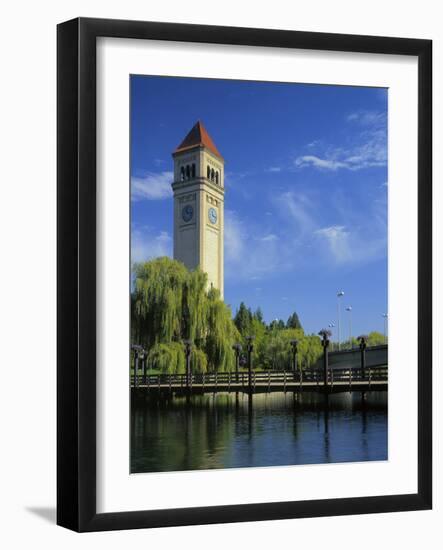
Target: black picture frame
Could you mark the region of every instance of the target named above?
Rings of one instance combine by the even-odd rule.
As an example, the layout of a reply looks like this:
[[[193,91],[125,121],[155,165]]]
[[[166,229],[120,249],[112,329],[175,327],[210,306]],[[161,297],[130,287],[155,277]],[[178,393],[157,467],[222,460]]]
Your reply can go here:
[[[57,327],[57,524],[79,532],[311,517],[430,509],[432,504],[432,148],[432,44],[430,40],[334,34],[148,22],[79,18],[58,25],[57,98],[57,169],[58,191],[57,208],[58,254]],[[96,41],[97,37],[107,37],[287,48],[416,56],[418,60],[418,355],[418,490],[416,494],[235,505],[112,513],[96,513],[96,205]]]

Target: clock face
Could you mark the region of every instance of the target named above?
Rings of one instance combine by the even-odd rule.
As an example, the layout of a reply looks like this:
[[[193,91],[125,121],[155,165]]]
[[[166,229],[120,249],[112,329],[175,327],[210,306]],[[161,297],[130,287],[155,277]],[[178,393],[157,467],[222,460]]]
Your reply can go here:
[[[189,205],[184,206],[182,210],[182,219],[186,222],[192,221],[191,220],[193,216],[193,209],[192,205],[188,204]]]
[[[209,221],[213,224],[215,224],[217,221],[217,212],[214,208],[210,207],[208,211],[208,215]]]

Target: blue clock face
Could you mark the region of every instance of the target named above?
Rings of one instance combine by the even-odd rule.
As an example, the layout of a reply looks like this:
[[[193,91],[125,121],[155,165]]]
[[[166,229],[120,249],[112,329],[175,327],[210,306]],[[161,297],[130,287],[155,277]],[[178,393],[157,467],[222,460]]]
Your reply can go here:
[[[182,210],[182,217],[185,222],[190,222],[193,216],[193,209],[192,205],[188,204],[189,205],[184,206]]]
[[[215,224],[217,221],[217,212],[213,207],[209,208],[208,215],[209,221],[213,224]]]

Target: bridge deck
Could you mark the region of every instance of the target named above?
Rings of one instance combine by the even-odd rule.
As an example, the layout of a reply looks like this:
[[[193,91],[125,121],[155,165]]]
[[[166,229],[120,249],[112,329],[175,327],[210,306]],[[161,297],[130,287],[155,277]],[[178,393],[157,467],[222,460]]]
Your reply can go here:
[[[249,378],[248,373],[225,373],[193,374],[188,377],[184,375],[143,375],[131,378],[132,387],[143,392],[149,392],[158,393],[171,392],[179,394],[186,393],[200,394],[205,393],[230,392],[258,393],[273,392],[296,392],[309,391],[329,393],[352,391],[386,391],[388,384],[388,375],[386,366],[367,369],[332,369],[328,372],[327,383],[325,385],[323,371],[316,370],[297,372],[253,372]]]

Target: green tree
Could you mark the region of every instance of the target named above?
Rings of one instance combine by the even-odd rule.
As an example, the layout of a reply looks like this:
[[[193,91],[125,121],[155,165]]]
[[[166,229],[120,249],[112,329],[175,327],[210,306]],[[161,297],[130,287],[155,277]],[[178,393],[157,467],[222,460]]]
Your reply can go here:
[[[253,316],[253,318],[262,324],[264,324],[263,315],[262,311],[260,307],[258,307],[254,313]]]
[[[243,338],[250,335],[252,319],[252,315],[250,309],[248,309],[244,303],[245,302],[241,302],[238,310],[234,318],[234,323]]]
[[[285,329],[285,324],[283,320],[279,319],[275,319],[270,323],[268,328],[269,328],[270,331],[276,331]]]
[[[134,291],[131,297],[132,341],[148,349],[148,368],[155,368],[167,373],[182,373],[185,369],[185,362],[182,340],[191,339],[193,343],[191,363],[194,372],[205,372],[208,368],[212,370],[231,370],[235,361],[232,345],[241,338],[232,320],[231,311],[220,298],[219,292],[214,289],[207,291],[207,275],[199,270],[191,272],[181,263],[169,258],[160,258],[134,266],[135,275]]]
[[[190,274],[182,263],[166,258],[159,258],[154,260],[136,265],[135,270],[134,297],[133,301],[134,315],[138,331],[139,343],[149,350],[153,346],[158,343],[167,343],[180,340],[183,334],[184,314],[184,290]],[[188,312],[192,309],[186,303]]]
[[[185,358],[183,346],[177,342],[170,342],[168,343],[157,343],[149,350],[147,360],[148,368],[160,370],[162,373],[175,374],[183,374],[185,371]]]
[[[372,346],[381,345],[385,343],[385,338],[383,334],[379,332],[375,331],[373,331],[368,334],[367,343],[368,346]]]
[[[286,325],[287,328],[300,329],[302,328],[298,315],[295,311],[288,319]]]
[[[235,357],[232,345],[240,339],[240,335],[235,325],[232,321],[232,316],[229,307],[220,299],[220,295],[218,290],[211,288],[208,294],[208,299],[207,330],[204,348],[208,359],[208,363],[210,370],[230,371],[235,367]]]

